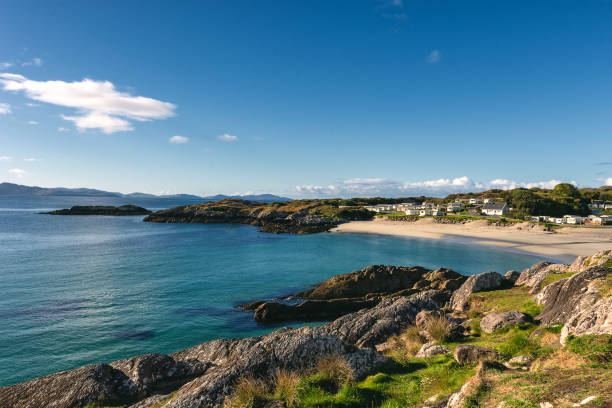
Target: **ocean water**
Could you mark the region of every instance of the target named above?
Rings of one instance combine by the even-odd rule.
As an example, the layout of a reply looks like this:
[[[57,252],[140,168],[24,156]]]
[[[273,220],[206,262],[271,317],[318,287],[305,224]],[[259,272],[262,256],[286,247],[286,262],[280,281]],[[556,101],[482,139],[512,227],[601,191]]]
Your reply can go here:
[[[149,352],[169,353],[220,337],[244,337],[268,332],[278,327],[255,324],[251,314],[235,310],[237,304],[291,293],[337,274],[349,272],[373,264],[420,265],[431,268],[448,267],[467,275],[492,270],[522,269],[542,259],[537,257],[451,241],[352,234],[278,235],[258,232],[256,227],[241,225],[159,224],[142,222],[142,217],[63,216],[40,215],[38,211],[65,207],[75,204],[126,204],[109,199],[49,199],[21,200],[0,198],[0,387],[95,362],[105,362]],[[161,203],[134,201],[130,203],[154,208]]]

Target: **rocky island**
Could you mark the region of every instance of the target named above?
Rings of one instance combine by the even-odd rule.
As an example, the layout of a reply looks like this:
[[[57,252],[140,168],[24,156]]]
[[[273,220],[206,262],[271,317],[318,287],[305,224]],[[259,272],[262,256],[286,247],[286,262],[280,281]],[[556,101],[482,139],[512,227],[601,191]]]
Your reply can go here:
[[[284,202],[267,203],[251,201],[240,199],[225,199],[217,201],[193,205],[180,206],[154,212],[143,220],[149,222],[174,223],[236,223],[253,225],[261,227],[261,232],[286,233],[315,233],[327,231],[340,223],[352,220],[362,220],[371,219],[374,214],[362,208],[346,209],[327,203],[323,200],[299,200]]]
[[[153,212],[149,210],[135,205],[124,205],[120,206],[74,206],[69,209],[56,210],[43,213],[41,214],[62,215],[93,215],[116,216],[124,216],[147,215]]]
[[[99,363],[0,388],[2,408],[61,408],[104,407],[153,408],[242,407],[258,408],[371,407],[609,407],[612,402],[612,248],[587,256],[581,256],[571,264],[540,262],[521,272],[509,271],[503,275],[494,271],[463,277],[447,269],[428,270],[420,267],[373,266],[329,279],[298,295],[306,299],[325,300],[345,299],[376,300],[323,326],[281,329],[266,335],[242,339],[219,339],[168,355],[148,354],[108,363]]]

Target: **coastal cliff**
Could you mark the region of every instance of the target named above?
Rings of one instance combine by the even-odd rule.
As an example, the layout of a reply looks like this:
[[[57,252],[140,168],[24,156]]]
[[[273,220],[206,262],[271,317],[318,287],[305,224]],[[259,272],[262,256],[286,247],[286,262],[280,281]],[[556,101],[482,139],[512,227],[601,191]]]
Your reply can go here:
[[[407,290],[404,294],[383,299],[376,304],[344,315],[323,326],[281,329],[266,335],[242,339],[211,341],[170,355],[148,354],[105,364],[96,364],[51,375],[0,389],[2,408],[67,408],[100,407],[158,408],[239,407],[261,408],[284,407],[447,407],[563,407],[567,406],[606,407],[612,404],[612,290],[612,248],[566,264],[539,263],[521,272],[509,271],[503,275],[494,271],[458,278],[450,270],[376,266],[331,278],[300,295],[326,301],[345,296],[359,297],[371,290],[377,292]]]
[[[332,205],[326,204],[320,200],[301,200],[273,203],[257,202],[239,199],[226,199],[194,205],[180,206],[158,211],[147,216],[143,221],[166,223],[235,223],[259,226],[263,232],[282,233],[314,233],[327,231],[342,222],[359,219],[370,219],[373,214],[363,209],[345,210]]]

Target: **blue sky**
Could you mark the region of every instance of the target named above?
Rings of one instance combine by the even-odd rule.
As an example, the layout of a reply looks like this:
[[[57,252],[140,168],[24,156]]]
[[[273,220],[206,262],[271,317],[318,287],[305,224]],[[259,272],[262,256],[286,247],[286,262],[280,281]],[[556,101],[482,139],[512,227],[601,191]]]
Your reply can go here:
[[[552,185],[557,181],[572,181],[583,187],[612,183],[612,1],[411,1],[407,0],[303,1],[91,2],[87,1],[3,1],[0,21],[0,180],[30,185],[88,187],[125,192],[141,191],[195,194],[269,192],[295,196],[324,196],[441,194],[497,187]]]

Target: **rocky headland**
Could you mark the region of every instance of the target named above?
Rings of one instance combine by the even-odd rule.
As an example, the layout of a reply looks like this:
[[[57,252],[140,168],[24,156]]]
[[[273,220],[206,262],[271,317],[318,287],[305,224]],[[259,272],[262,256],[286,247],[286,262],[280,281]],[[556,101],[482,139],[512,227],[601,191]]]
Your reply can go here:
[[[153,212],[149,210],[135,205],[123,205],[121,206],[74,206],[68,209],[55,210],[53,211],[43,213],[41,214],[62,215],[92,215],[115,216],[124,216],[147,215]]]
[[[360,209],[345,210],[325,203],[321,200],[300,200],[284,202],[270,203],[257,202],[239,199],[225,199],[223,200],[193,205],[180,206],[158,211],[147,216],[144,221],[150,222],[173,223],[238,223],[259,226],[263,232],[282,233],[315,233],[328,231],[340,223],[352,220],[363,220],[370,219],[373,214],[366,210]]]
[[[608,407],[612,401],[612,248],[566,264],[539,263],[519,273],[510,271],[504,275],[491,271],[464,278],[447,269],[429,270],[417,267],[373,266],[329,279],[298,295],[309,301],[331,301],[339,299],[376,299],[376,303],[345,314],[322,326],[279,329],[267,335],[241,339],[211,341],[170,355],[148,354],[109,363],[100,363],[51,375],[0,389],[0,406],[8,408],[37,408],[126,407],[135,408],[260,407],[448,407]]]

